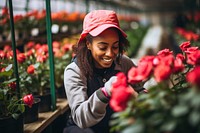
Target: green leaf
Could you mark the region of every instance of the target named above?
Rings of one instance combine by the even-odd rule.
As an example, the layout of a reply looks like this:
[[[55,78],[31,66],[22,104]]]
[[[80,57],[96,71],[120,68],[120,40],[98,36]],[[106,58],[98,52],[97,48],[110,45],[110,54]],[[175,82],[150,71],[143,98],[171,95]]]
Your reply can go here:
[[[200,98],[199,94],[195,94],[191,100],[191,105],[195,108],[199,108],[200,106]]]
[[[142,133],[144,129],[143,124],[141,122],[137,122],[128,127],[123,130],[122,133]]]
[[[13,113],[12,116],[14,119],[18,119],[20,115],[21,114]]]
[[[166,123],[165,123],[161,126],[161,130],[164,131],[173,131],[176,126],[176,122],[174,121],[170,121]]]
[[[5,69],[5,71],[10,71],[12,68],[12,64],[9,64]]]
[[[198,111],[194,111],[190,113],[189,118],[189,122],[190,122],[192,126],[197,126],[198,123],[200,123],[200,113]]]
[[[40,65],[40,63],[36,63],[35,65],[34,63],[34,67],[37,69]]]
[[[175,106],[172,110],[172,115],[176,117],[182,116],[188,113],[189,111],[189,110],[188,106],[184,105],[179,105]]]

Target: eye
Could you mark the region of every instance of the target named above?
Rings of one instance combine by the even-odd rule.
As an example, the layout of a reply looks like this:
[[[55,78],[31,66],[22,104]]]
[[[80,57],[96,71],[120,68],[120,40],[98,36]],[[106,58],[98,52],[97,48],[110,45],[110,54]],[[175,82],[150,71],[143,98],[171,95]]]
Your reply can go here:
[[[104,51],[108,48],[104,46],[105,47],[99,47],[100,50]]]
[[[103,51],[105,51],[107,48],[108,47],[107,44],[101,43],[102,44],[98,45],[98,48]]]
[[[116,50],[117,49],[119,49],[119,45],[117,44],[115,44],[115,46],[114,44],[112,48]]]

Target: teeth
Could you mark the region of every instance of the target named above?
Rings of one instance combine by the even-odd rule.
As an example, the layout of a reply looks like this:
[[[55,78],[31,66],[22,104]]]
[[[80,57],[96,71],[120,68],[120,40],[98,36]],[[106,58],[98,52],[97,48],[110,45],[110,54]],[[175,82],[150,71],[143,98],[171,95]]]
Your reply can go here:
[[[111,62],[113,60],[111,59],[102,59],[107,62]]]

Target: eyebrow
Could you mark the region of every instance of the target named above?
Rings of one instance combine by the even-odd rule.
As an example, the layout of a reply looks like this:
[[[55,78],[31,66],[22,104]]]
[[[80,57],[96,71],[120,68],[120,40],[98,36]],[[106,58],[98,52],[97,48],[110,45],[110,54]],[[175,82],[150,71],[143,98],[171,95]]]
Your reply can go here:
[[[98,44],[107,44],[108,46],[108,43],[104,42],[98,42]],[[119,42],[119,41],[117,41],[112,44],[120,43]]]

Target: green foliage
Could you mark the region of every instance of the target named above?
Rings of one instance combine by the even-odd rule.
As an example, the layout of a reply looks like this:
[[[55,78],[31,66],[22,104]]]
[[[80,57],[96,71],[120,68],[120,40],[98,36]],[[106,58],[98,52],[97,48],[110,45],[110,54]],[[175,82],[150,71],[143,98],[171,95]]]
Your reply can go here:
[[[16,81],[15,77],[14,79],[13,76],[13,71],[12,64],[8,64],[1,63],[0,69],[6,67],[4,71],[0,72],[0,118],[8,117],[11,116],[16,119],[17,119],[20,114],[24,112],[25,108],[23,102],[22,103],[21,99],[18,99],[16,89],[10,86],[10,84]]]
[[[137,53],[137,52],[140,47],[145,34],[146,34],[146,33],[148,29],[148,27],[140,26],[136,29],[130,29],[126,31],[128,37],[126,38],[129,40],[130,44],[130,46],[128,50],[127,51],[129,57],[134,57]]]

